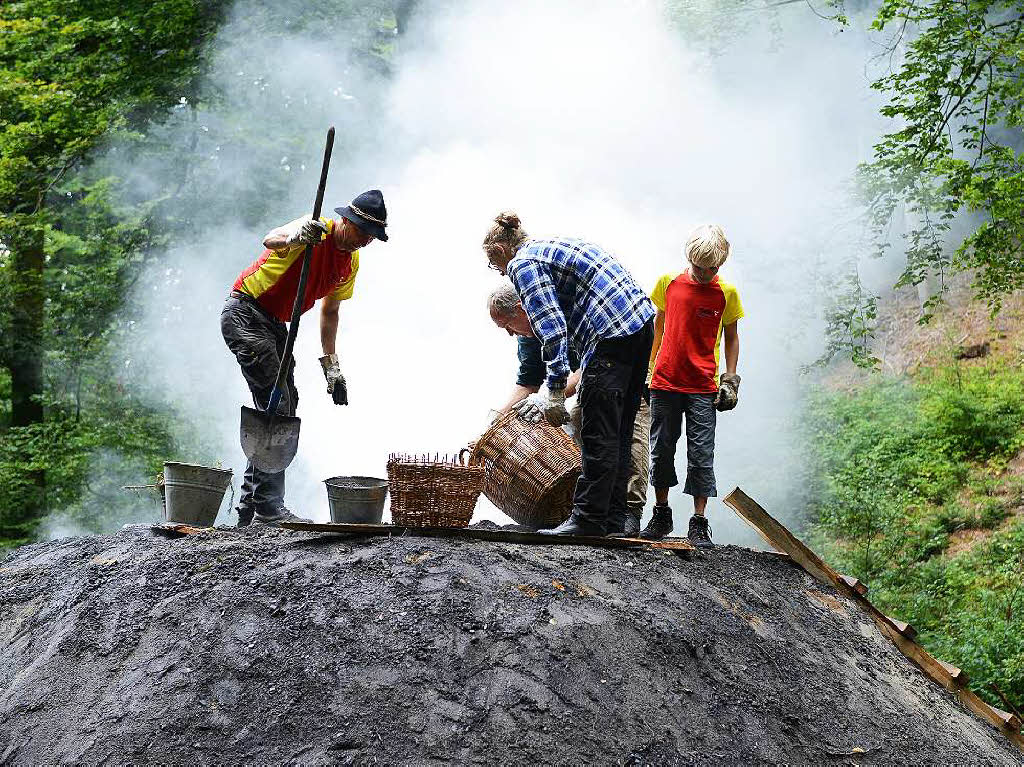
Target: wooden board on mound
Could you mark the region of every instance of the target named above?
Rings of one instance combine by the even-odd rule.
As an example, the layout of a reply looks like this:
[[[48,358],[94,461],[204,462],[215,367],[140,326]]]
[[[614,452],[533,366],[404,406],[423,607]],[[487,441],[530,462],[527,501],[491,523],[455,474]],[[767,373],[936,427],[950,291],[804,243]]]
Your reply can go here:
[[[960,669],[937,659],[914,641],[916,630],[910,625],[887,616],[875,607],[866,596],[867,589],[855,579],[839,574],[754,500],[737,487],[722,500],[756,530],[768,544],[790,556],[793,561],[819,582],[833,586],[838,592],[858,603],[872,619],[881,632],[915,665],[929,678],[946,689],[971,711],[998,729],[1020,749],[1024,752],[1024,737],[1021,733],[1021,722],[1017,716],[989,705],[967,687],[967,675]]]
[[[578,545],[624,549],[663,549],[683,552],[694,550],[694,546],[685,538],[669,538],[658,541],[651,541],[633,538],[613,538],[590,536],[552,536],[529,532],[481,528],[459,528],[413,527],[390,525],[284,522],[280,526],[284,528],[298,531],[370,536],[408,535],[413,536],[459,538],[513,543],[555,545]]]

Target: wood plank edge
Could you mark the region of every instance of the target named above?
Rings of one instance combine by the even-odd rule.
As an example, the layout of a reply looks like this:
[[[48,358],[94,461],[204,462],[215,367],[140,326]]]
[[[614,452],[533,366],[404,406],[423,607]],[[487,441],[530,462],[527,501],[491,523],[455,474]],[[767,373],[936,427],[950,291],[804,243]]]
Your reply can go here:
[[[1024,737],[1020,734],[1020,720],[988,704],[960,682],[967,677],[960,669],[938,660],[903,632],[914,629],[908,624],[894,620],[877,609],[866,596],[849,584],[779,522],[737,487],[722,500],[758,532],[770,545],[787,554],[806,572],[820,582],[828,583],[866,609],[884,635],[916,666],[930,679],[951,693],[972,712],[998,729],[1024,753]],[[775,535],[764,529],[751,517],[764,517],[780,529],[784,535]]]

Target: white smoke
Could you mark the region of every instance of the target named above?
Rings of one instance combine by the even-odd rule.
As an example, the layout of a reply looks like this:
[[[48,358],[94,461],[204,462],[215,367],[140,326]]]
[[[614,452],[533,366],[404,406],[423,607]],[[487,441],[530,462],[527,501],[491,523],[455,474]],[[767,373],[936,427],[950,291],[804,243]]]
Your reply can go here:
[[[797,370],[821,351],[815,265],[839,263],[857,251],[842,223],[853,216],[842,190],[856,163],[867,158],[877,129],[877,106],[867,86],[867,43],[795,4],[776,11],[774,41],[766,23],[748,23],[716,58],[669,20],[659,3],[525,0],[517,3],[457,3],[420,13],[398,46],[393,79],[371,76],[327,43],[293,38],[275,44],[273,62],[252,60],[252,40],[238,33],[239,20],[222,31],[214,79],[226,90],[227,103],[201,114],[205,141],[225,159],[223,194],[250,184],[269,184],[282,202],[260,222],[227,221],[195,242],[179,243],[145,282],[153,306],[141,337],[160,341],[132,350],[160,393],[209,434],[214,451],[240,480],[244,462],[238,443],[238,405],[250,399],[237,367],[219,335],[219,308],[236,275],[259,254],[264,232],[307,211],[312,202],[325,127],[337,123],[339,134],[326,199],[332,208],[367,188],[382,188],[388,207],[390,240],[364,249],[353,300],[343,303],[338,345],[352,405],[342,409],[330,403],[321,372],[317,309],[304,315],[296,349],[302,440],[289,474],[287,504],[302,515],[328,519],[321,479],[340,474],[384,476],[389,451],[454,453],[484,429],[488,410],[502,404],[515,380],[515,342],[491,324],[484,303],[500,277],[487,269],[479,244],[495,212],[515,209],[532,235],[580,235],[613,250],[647,289],[661,274],[682,269],[682,243],[693,226],[710,221],[722,224],[734,248],[722,277],[737,284],[748,316],[740,322],[741,406],[719,419],[716,472],[722,497],[736,484],[785,518],[800,487],[792,428],[798,409]],[[231,156],[231,130],[261,133],[270,146],[283,119],[303,126],[309,141],[274,158]],[[752,543],[752,536],[715,500],[709,510],[718,541]],[[673,491],[678,527],[689,512],[689,500]],[[255,111],[243,129],[224,119],[248,107]],[[477,518],[502,516],[482,499]],[[677,464],[685,473],[685,445],[680,445]]]

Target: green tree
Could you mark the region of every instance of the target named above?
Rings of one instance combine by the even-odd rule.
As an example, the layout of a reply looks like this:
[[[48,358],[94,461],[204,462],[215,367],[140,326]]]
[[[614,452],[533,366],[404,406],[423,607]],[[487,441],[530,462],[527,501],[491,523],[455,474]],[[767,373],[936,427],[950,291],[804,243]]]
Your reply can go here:
[[[967,271],[973,274],[975,293],[997,311],[1002,296],[1024,286],[1024,35],[1024,2],[1018,0],[885,0],[871,26],[890,35],[888,54],[895,67],[872,84],[889,98],[881,111],[898,126],[876,145],[874,161],[861,167],[859,174],[879,255],[890,246],[896,213],[905,213],[908,223],[905,238],[907,263],[894,287],[917,285],[934,275],[944,289],[946,276]],[[942,295],[941,290],[924,305],[923,322]],[[833,354],[844,346],[841,341],[828,351]],[[871,364],[871,357],[862,355],[858,362]]]
[[[0,365],[7,370],[10,402],[9,427],[31,429],[44,421],[44,358],[48,295],[46,274],[55,238],[53,203],[58,184],[82,165],[112,131],[146,125],[192,89],[200,72],[205,38],[216,28],[222,1],[154,0],[143,2],[35,0],[0,4],[0,246],[0,286],[7,310],[0,314]],[[22,495],[22,506],[10,522],[18,531],[43,508],[44,470],[37,462],[27,461],[33,492]],[[104,250],[102,237],[87,244],[94,253]]]

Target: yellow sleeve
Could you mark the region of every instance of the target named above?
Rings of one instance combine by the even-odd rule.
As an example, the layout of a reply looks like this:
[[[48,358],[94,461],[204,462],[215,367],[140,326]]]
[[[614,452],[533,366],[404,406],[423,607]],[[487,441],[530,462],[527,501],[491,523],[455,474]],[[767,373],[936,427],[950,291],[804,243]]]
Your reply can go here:
[[[732,324],[744,316],[744,311],[736,287],[729,283],[720,283],[726,298],[726,305],[723,313],[722,326]]]
[[[665,274],[659,279],[651,293],[650,297],[655,306],[661,311],[665,311],[666,303],[666,296],[667,288],[676,277],[672,274]]]
[[[359,265],[359,250],[352,252],[351,272],[348,278],[337,285],[328,297],[340,301],[348,300],[353,296],[355,280]]]

